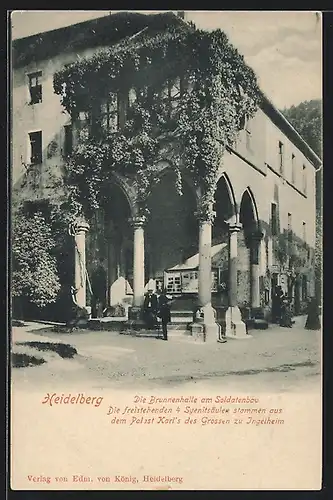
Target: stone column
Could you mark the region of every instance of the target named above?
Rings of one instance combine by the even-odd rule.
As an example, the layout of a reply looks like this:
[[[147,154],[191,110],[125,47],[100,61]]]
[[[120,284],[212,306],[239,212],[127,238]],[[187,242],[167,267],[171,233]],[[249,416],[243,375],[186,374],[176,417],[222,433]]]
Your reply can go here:
[[[241,314],[237,302],[237,281],[238,259],[238,233],[242,226],[238,224],[230,224],[229,227],[229,291],[228,295],[229,301],[229,306],[226,315],[226,337],[238,339],[244,338],[248,338],[249,336],[246,331],[246,326],[242,319]]]
[[[192,326],[192,335],[199,340],[217,342],[220,336],[220,327],[216,322],[216,313],[211,304],[212,273],[211,264],[211,242],[212,224],[215,213],[211,210],[207,210],[207,213],[199,214],[199,258],[198,281],[198,299],[199,313],[197,316],[197,321]],[[199,328],[198,322],[202,326]]]
[[[75,228],[75,232],[74,236],[75,242],[75,296],[77,305],[81,307],[86,307],[86,254],[85,243],[86,233],[89,229],[89,225],[85,222],[81,221],[76,223]]]
[[[145,270],[144,247],[144,226],[146,219],[144,216],[135,216],[131,221],[134,231],[133,265],[133,305],[129,312],[130,319],[139,319],[144,298]]]
[[[260,269],[259,254],[260,244],[263,236],[262,232],[258,230],[254,232],[251,236],[251,245],[250,252],[251,258],[250,262],[251,270],[250,268],[251,282],[251,308],[256,309],[260,308]]]
[[[117,252],[116,246],[115,235],[115,231],[112,220],[109,223],[107,236],[108,254],[108,305],[110,306],[114,305],[113,303],[112,290],[112,286],[117,278],[117,257],[116,250]]]

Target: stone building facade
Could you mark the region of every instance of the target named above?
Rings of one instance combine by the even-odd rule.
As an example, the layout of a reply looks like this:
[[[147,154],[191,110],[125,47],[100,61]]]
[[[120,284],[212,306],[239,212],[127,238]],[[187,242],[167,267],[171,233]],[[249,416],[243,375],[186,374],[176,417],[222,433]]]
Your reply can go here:
[[[149,214],[146,218],[138,217],[135,202],[135,187],[124,176],[115,176],[110,192],[110,202],[106,210],[97,212],[89,224],[77,224],[72,233],[75,252],[71,257],[78,304],[90,307],[92,294],[99,295],[103,308],[120,304],[126,308],[141,308],[145,289],[163,285],[175,299],[175,308],[192,310],[197,303],[204,311],[204,322],[207,332],[215,332],[216,310],[224,310],[227,324],[234,326],[233,332],[241,337],[245,332],[244,315],[262,313],[269,319],[274,288],[278,284],[293,297],[295,313],[300,313],[314,290],[313,264],[315,240],[315,172],[320,166],[320,160],[271,102],[265,98],[254,118],[245,123],[237,141],[225,153],[221,165],[213,209],[216,214],[214,220],[196,216],[200,194],[190,178],[185,179],[182,197],[175,192],[172,156],[168,147],[159,165],[160,182],[155,186],[148,201]],[[114,15],[18,40],[13,43],[12,102],[12,160],[13,206],[24,201],[61,198],[63,191],[62,179],[66,155],[79,143],[84,127],[72,122],[53,90],[53,75],[64,65],[92,55],[101,47],[119,42],[118,27],[122,24],[122,37],[136,34],[129,20],[124,28],[121,16]],[[162,29],[165,22],[180,22],[175,15],[133,15],[142,28]],[[292,258],[297,265],[291,266]]]

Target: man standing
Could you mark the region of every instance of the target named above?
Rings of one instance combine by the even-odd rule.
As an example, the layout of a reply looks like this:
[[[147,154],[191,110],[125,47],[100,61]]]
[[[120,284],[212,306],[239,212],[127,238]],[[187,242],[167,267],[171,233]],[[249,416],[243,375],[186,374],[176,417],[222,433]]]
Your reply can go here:
[[[163,336],[163,340],[167,341],[168,339],[167,325],[171,322],[170,301],[170,300],[166,294],[165,288],[159,296],[158,301],[158,307],[159,309],[158,314],[161,319]]]
[[[156,294],[154,294],[152,289],[149,289],[148,292],[145,297],[143,307],[143,313],[144,321],[146,322],[148,329],[153,329],[157,327],[157,316],[156,318],[158,307],[158,300]]]
[[[279,285],[278,284],[273,292],[272,303],[272,323],[280,323],[281,315],[282,304],[284,293],[281,286]]]

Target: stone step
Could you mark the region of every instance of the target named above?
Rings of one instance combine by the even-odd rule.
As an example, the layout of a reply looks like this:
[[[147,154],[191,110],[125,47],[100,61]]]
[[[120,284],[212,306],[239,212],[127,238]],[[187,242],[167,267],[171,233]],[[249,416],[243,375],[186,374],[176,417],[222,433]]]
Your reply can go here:
[[[175,318],[171,316],[171,323],[177,325],[181,324],[183,325],[188,323],[192,323],[193,319],[191,315],[191,317],[181,317],[181,316],[177,318],[177,317]]]
[[[117,319],[118,320],[114,321],[115,318],[96,318],[88,320],[87,327],[88,328],[92,330],[97,330],[116,331],[120,331],[123,327],[126,322],[126,318],[121,320],[121,321]]]
[[[193,311],[189,310],[171,310],[171,316],[181,316],[192,317],[193,315]]]
[[[129,328],[127,328],[120,332],[121,335],[141,337],[150,337],[155,338],[160,337],[161,339],[163,335],[161,330],[147,330],[143,329],[137,330]],[[189,336],[190,334],[191,333],[187,330],[181,329],[172,329],[168,328],[168,336],[177,336],[175,337]]]
[[[188,325],[192,322],[190,321],[188,322],[172,322],[168,324],[168,330],[184,330],[184,331],[188,330]]]
[[[254,329],[263,330],[268,329],[269,325],[269,323],[264,319],[247,319],[249,320],[245,320],[245,322],[247,326],[248,329]]]

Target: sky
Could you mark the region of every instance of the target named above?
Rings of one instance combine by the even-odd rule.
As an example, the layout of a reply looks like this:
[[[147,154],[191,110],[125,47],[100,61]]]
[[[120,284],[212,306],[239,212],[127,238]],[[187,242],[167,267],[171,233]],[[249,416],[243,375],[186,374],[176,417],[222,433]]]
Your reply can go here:
[[[322,22],[321,13],[313,11],[186,11],[186,18],[194,22],[198,28],[210,30],[219,28],[225,32],[231,42],[244,56],[245,60],[256,72],[260,86],[263,91],[279,109],[300,103],[305,100],[318,99],[322,98]],[[110,11],[14,11],[11,16],[12,35],[13,39],[19,38],[99,17],[108,15]],[[145,13],[156,13],[162,11],[137,11]]]

